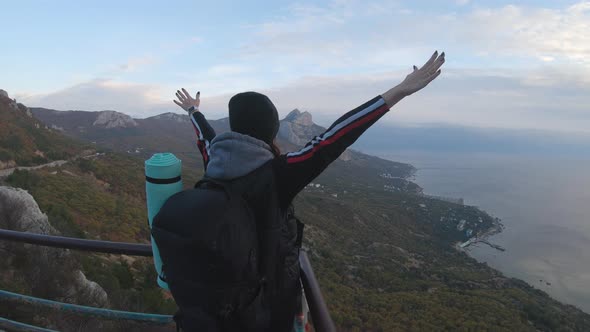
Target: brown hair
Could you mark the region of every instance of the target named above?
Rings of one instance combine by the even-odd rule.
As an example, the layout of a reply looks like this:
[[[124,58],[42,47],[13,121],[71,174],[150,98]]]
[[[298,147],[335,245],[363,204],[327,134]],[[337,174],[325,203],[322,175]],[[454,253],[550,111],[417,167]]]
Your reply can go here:
[[[280,148],[276,145],[275,141],[273,141],[270,145],[272,152],[275,157],[275,158],[280,156],[281,154]]]

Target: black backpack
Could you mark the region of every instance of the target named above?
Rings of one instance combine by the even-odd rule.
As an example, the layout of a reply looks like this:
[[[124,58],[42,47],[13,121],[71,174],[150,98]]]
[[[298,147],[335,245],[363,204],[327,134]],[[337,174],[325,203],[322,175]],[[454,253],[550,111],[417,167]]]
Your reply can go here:
[[[272,178],[268,176],[270,165],[241,178],[227,182],[206,178],[198,182],[193,189],[180,192],[168,199],[154,219],[152,230],[152,235],[159,249],[163,264],[163,275],[179,308],[175,318],[178,327],[185,331],[278,331],[291,326],[300,290],[298,283],[299,265],[297,255],[301,240],[302,224],[293,220],[294,214],[284,216],[275,208],[276,204]],[[294,223],[296,228],[295,239],[292,230]],[[277,311],[277,305],[283,306],[283,310]]]

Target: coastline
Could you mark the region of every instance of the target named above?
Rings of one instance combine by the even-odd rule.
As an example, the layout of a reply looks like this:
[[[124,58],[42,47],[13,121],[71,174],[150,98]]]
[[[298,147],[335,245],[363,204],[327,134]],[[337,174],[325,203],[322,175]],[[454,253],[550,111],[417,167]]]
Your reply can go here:
[[[460,243],[455,243],[455,248],[462,251],[479,262],[486,264],[508,277],[522,280],[532,287],[548,294],[557,300],[577,307],[590,313],[590,254],[586,249],[590,243],[590,226],[587,222],[586,202],[590,199],[590,193],[585,190],[590,184],[590,177],[584,175],[589,163],[584,161],[565,163],[561,160],[547,159],[533,159],[523,156],[454,155],[450,156],[432,155],[428,153],[398,154],[381,153],[382,158],[410,163],[418,168],[411,180],[423,187],[425,193],[443,196],[462,197],[467,205],[474,206],[492,216],[499,215],[501,225],[488,229],[478,241],[474,241],[464,248],[459,248]],[[502,246],[507,252],[500,251],[489,244]]]
[[[505,227],[499,218],[491,216],[489,213],[476,207],[480,211],[488,216],[493,219],[493,224],[486,230],[482,234],[478,234],[475,236],[464,242],[457,242],[454,247],[458,250],[465,252],[469,254],[469,250],[467,250],[470,246],[479,243],[485,244],[494,249],[503,252],[507,251],[504,247],[490,242],[490,238],[504,231]],[[477,260],[477,258],[471,255],[470,256]]]
[[[465,204],[465,199],[462,197],[452,197],[427,193],[427,190],[416,182],[416,178],[419,170],[416,166],[409,162],[404,162],[412,167],[410,172],[403,180],[416,184],[419,189],[416,195],[423,198],[437,200],[462,206],[470,207],[475,209],[487,217],[492,220],[492,224],[482,232],[477,233],[466,241],[459,241],[455,243],[453,247],[457,250],[465,252],[471,257],[477,260],[477,258],[469,254],[469,246],[482,243],[498,251],[505,252],[505,248],[497,244],[490,242],[492,237],[503,232],[506,228],[501,219],[497,217],[477,206]],[[381,177],[392,179],[393,178],[381,175]]]

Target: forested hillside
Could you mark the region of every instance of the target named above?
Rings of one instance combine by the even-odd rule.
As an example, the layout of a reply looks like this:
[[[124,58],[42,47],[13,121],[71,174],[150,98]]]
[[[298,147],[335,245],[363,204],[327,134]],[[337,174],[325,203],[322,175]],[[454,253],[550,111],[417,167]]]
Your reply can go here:
[[[24,166],[30,166],[42,164],[50,161],[66,159],[72,157],[81,152],[88,145],[75,142],[66,136],[56,133],[48,128],[44,123],[34,118],[30,110],[25,106],[9,98],[5,91],[0,90],[0,169],[10,167],[15,165]]]

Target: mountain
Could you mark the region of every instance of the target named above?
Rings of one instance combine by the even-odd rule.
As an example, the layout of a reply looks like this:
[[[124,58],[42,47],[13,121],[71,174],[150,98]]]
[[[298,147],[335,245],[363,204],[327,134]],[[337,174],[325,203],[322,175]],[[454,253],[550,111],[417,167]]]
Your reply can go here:
[[[0,169],[9,168],[16,165],[25,166],[30,166],[42,164],[55,160],[66,159],[82,152],[85,148],[85,144],[81,144],[70,139],[62,135],[57,134],[49,128],[42,122],[33,117],[30,109],[10,98],[5,90],[0,90]]]
[[[518,331],[590,331],[590,316],[574,307],[560,303],[522,281],[508,277],[468,256],[458,245],[477,236],[483,237],[501,228],[500,221],[474,207],[431,198],[420,194],[420,188],[405,179],[413,170],[411,165],[389,162],[350,150],[350,157],[338,160],[300,193],[295,201],[297,215],[305,224],[304,242],[331,313],[340,331],[471,330]],[[146,119],[132,119],[136,125],[123,116],[108,113],[95,125],[100,112],[65,113],[85,120],[46,122],[52,135],[46,143],[51,146],[65,139],[51,124],[61,128],[62,132],[95,144],[96,150],[110,149],[116,151],[85,156],[55,167],[18,171],[0,181],[0,185],[24,188],[31,194],[53,227],[63,234],[89,238],[146,243],[150,237],[146,222],[143,159],[150,149],[157,151],[177,150],[194,159],[184,159],[183,177],[184,187],[190,187],[202,174],[193,140],[194,134],[186,117],[168,113]],[[111,307],[127,310],[173,313],[175,309],[173,301],[155,286],[155,273],[150,259],[72,252],[76,267],[105,290]],[[324,129],[314,125],[310,113],[293,112],[282,121],[281,146],[286,152]],[[10,277],[10,271],[17,271],[18,260],[10,260],[0,272],[0,282],[3,289],[34,293],[33,285]],[[3,316],[46,325],[65,320],[59,313],[26,316],[24,307],[2,309]],[[29,121],[4,124],[17,128],[29,128],[37,120],[27,117]],[[211,122],[219,132],[228,129],[227,118]],[[120,324],[108,329],[121,331],[132,329],[128,324]],[[85,324],[83,330],[96,330],[97,324]],[[46,110],[39,112],[55,118],[61,117]],[[20,251],[30,247],[21,245]]]
[[[319,135],[326,129],[313,123],[312,116],[309,112],[300,112],[297,108],[289,113],[281,123],[280,130],[279,128],[278,136],[286,141],[299,146],[306,144],[310,137],[313,137]]]
[[[40,108],[32,108],[33,115],[52,128],[59,128],[64,134],[114,150],[147,158],[153,153],[165,151],[174,153],[191,167],[202,168],[202,162],[194,141],[194,131],[187,115],[172,113],[166,113],[144,119],[132,119],[127,117],[125,122],[121,121],[124,116],[120,113],[110,111],[98,112],[68,111],[59,111]],[[418,192],[420,188],[415,184],[404,180],[413,174],[415,170],[411,165],[389,161],[349,149],[325,172],[320,178],[338,179],[341,183],[358,183],[360,178],[363,185],[382,186],[382,174],[390,174],[395,185],[402,190]],[[292,151],[300,148],[313,137],[322,133],[327,129],[314,123],[311,114],[296,109],[289,113],[280,123],[277,142],[282,151]],[[230,130],[228,117],[217,120],[208,120],[218,134]]]

